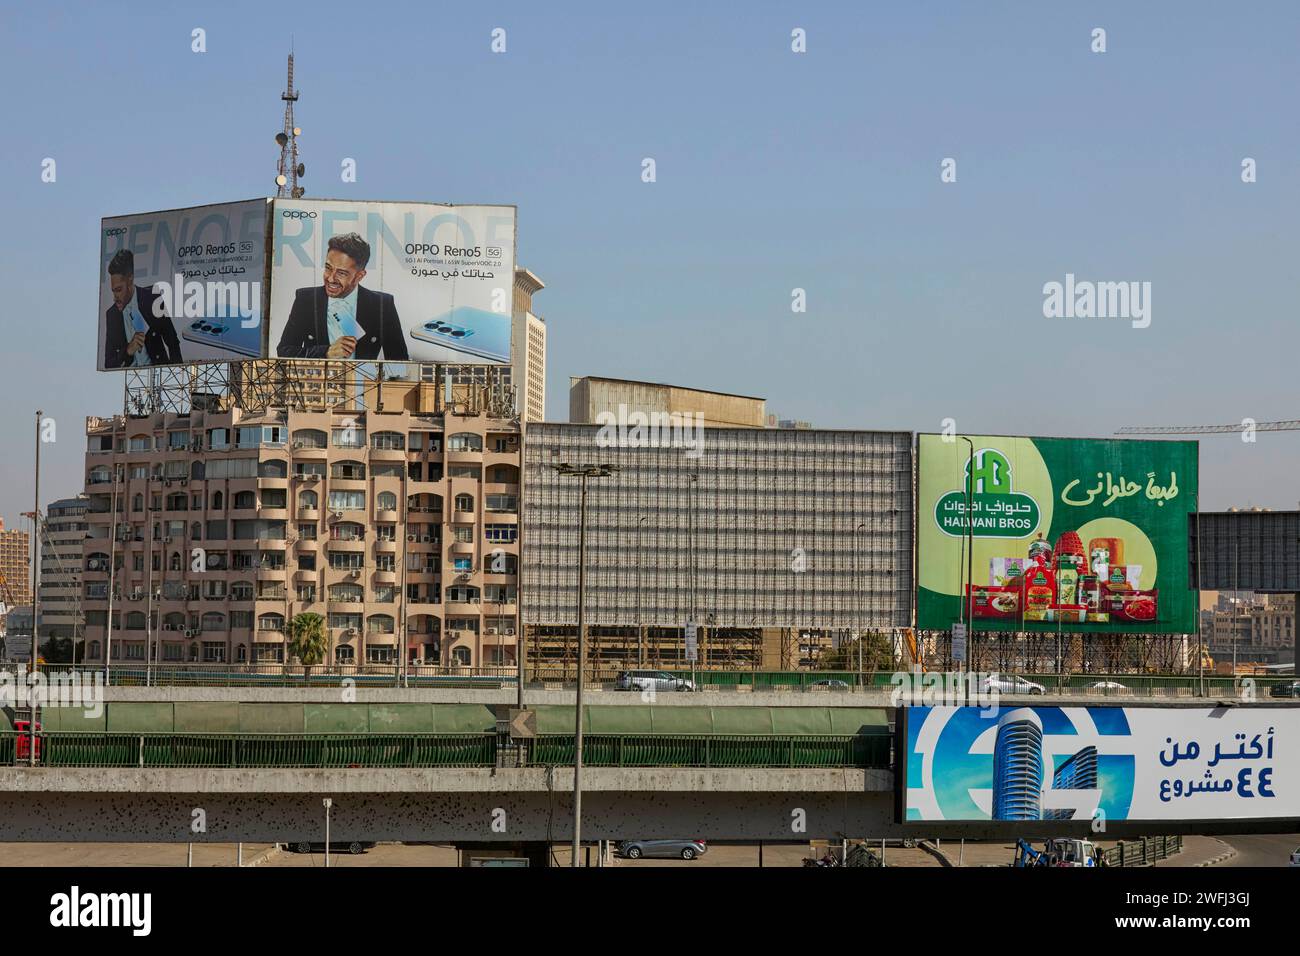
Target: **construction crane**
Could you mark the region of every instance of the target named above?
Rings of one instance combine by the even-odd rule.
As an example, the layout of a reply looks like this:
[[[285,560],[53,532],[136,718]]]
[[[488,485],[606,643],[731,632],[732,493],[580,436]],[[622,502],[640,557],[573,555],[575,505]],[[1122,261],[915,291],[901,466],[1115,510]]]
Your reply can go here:
[[[1267,422],[1254,422],[1247,418],[1240,423],[1219,425],[1153,426],[1123,426],[1115,434],[1124,435],[1184,434],[1204,434],[1237,433],[1249,430],[1258,431],[1277,431],[1300,430],[1300,420]]]

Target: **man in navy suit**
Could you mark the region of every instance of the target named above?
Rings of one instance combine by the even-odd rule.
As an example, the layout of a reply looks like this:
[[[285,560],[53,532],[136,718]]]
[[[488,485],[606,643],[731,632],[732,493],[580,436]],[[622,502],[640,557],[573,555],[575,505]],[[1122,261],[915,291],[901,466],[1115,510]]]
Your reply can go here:
[[[322,286],[298,289],[277,349],[277,357],[407,361],[408,353],[393,296],[361,287],[371,253],[369,244],[357,233],[332,237],[327,244]]]
[[[183,363],[179,341],[170,317],[166,313],[161,297],[150,288],[134,286],[134,255],[129,249],[120,249],[113,256],[107,267],[114,304],[106,311],[106,328],[104,340],[104,369],[112,369]]]

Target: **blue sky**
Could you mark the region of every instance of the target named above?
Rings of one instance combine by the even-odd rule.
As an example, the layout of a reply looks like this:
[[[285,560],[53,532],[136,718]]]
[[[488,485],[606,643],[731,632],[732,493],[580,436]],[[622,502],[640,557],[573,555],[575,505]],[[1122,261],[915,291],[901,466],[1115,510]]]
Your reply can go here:
[[[45,450],[45,500],[81,488],[84,416],[121,410],[121,378],[95,371],[97,225],[102,216],[268,195],[273,190],[285,55],[295,43],[308,196],[518,204],[520,261],[548,283],[534,303],[549,325],[548,418],[566,418],[568,376],[597,373],[766,396],[770,411],[823,426],[935,430],[950,416],[964,432],[1096,436],[1130,423],[1229,422],[1299,418],[1296,243],[1300,148],[1294,105],[1300,49],[1300,6],[1289,3],[961,3],[537,4],[321,3],[310,5],[139,3],[129,5],[45,3],[0,12],[0,74],[4,82],[5,307],[19,319],[2,360],[0,512],[12,526],[31,501],[32,414],[38,405],[56,418],[59,441]],[[1207,438],[1202,443],[1203,506],[1297,507],[1300,432]],[[1140,331],[1121,319],[1044,319],[1042,286],[1069,273],[1088,280],[1152,282],[1152,325]],[[808,53],[790,52],[792,28],[806,29]],[[1242,158],[1257,160],[1258,183],[1241,183]],[[957,159],[957,183],[939,182],[944,157]],[[206,29],[207,53],[190,52],[192,28]],[[489,51],[493,28],[507,30],[507,53]],[[344,157],[357,160],[358,182],[339,181]],[[791,313],[791,289],[806,289],[807,313]],[[40,182],[43,158],[57,160],[57,183]],[[1107,53],[1089,50],[1094,27],[1107,30]],[[642,158],[656,159],[657,183],[641,182]]]

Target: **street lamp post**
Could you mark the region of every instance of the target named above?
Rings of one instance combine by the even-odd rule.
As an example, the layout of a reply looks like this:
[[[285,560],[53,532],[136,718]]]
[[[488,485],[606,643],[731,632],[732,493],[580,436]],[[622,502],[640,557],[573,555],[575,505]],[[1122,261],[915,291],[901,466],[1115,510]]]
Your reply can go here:
[[[963,616],[966,623],[966,636],[965,659],[962,664],[965,675],[963,681],[965,702],[969,703],[970,684],[969,677],[970,669],[969,664],[973,647],[973,587],[973,525],[972,504],[973,482],[973,442],[969,437],[960,436],[969,445],[968,463],[966,473],[966,558],[967,562],[966,577],[966,596],[963,602]]]
[[[609,464],[576,466],[563,463],[552,466],[560,476],[578,477],[580,484],[577,627],[578,631],[578,663],[575,702],[575,746],[572,847],[571,852],[571,867],[578,868],[581,839],[581,779],[583,740],[582,702],[586,659],[585,584],[586,519],[587,478],[611,477],[617,468]]]
[[[859,533],[867,526],[863,521],[856,526],[854,536],[854,582],[855,608],[859,619],[855,623],[855,631],[857,639],[858,673],[857,686],[861,687],[863,680],[863,665],[861,617],[861,593],[862,587],[858,571],[860,543]]]

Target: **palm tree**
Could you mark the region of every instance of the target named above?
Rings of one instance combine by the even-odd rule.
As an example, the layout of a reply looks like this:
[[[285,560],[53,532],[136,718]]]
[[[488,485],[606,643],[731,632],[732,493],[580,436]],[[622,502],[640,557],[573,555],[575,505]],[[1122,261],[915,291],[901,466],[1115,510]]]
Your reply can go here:
[[[324,617],[319,614],[308,612],[302,612],[293,617],[290,623],[290,637],[289,650],[292,655],[297,657],[304,668],[304,683],[308,679],[311,666],[325,662],[328,658],[330,640]]]

